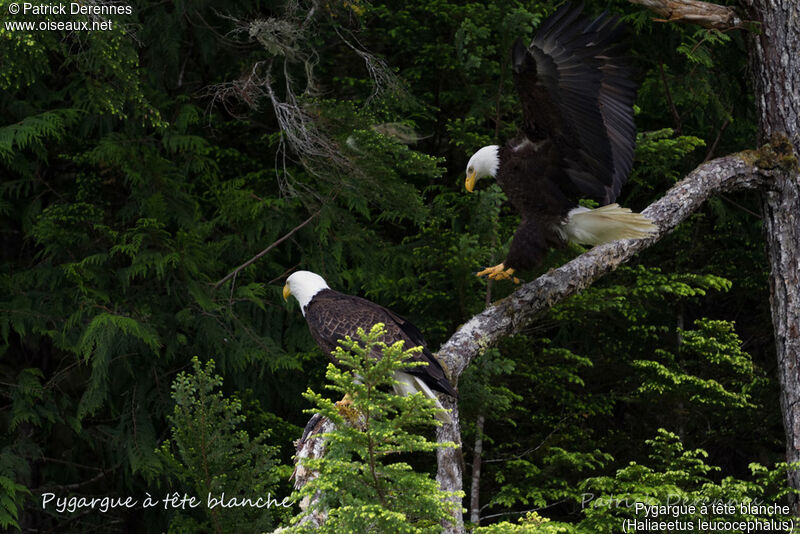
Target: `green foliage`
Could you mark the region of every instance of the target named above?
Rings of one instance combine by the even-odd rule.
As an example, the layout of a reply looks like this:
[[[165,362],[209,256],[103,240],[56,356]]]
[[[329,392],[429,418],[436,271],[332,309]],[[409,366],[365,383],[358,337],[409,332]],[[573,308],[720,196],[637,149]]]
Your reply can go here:
[[[577,499],[579,495],[577,482],[592,474],[601,472],[611,459],[609,455],[592,444],[592,431],[586,425],[587,417],[607,418],[611,408],[608,401],[587,391],[584,377],[593,362],[568,350],[556,347],[548,340],[539,341],[527,336],[516,336],[487,352],[491,359],[484,363],[485,354],[475,363],[478,368],[488,367],[488,373],[468,373],[464,377],[463,395],[477,396],[479,403],[473,407],[471,399],[463,402],[462,418],[465,431],[465,446],[471,442],[476,414],[483,413],[487,418],[483,437],[484,459],[481,487],[488,497],[480,502],[494,515],[493,511],[509,511],[518,506],[538,509],[551,503]],[[485,382],[477,394],[473,391],[475,378]],[[510,364],[513,360],[513,371],[507,379],[501,381]],[[514,401],[509,404],[506,398],[510,395]]]
[[[674,136],[674,132],[670,127],[651,132],[641,133],[637,136],[636,153],[636,158],[639,163],[631,178],[639,185],[653,189],[656,185],[653,181],[654,177],[665,179],[669,182],[673,182],[682,177],[682,166],[677,165],[697,148],[706,145],[702,139],[692,136]]]
[[[410,533],[437,532],[441,530],[440,521],[448,518],[453,504],[447,500],[450,495],[440,490],[436,481],[425,473],[415,471],[403,455],[411,453],[431,453],[442,447],[454,447],[454,443],[436,443],[424,436],[422,431],[434,423],[435,403],[419,393],[405,397],[383,390],[395,383],[394,372],[420,363],[406,362],[420,346],[404,351],[401,341],[389,346],[379,340],[385,333],[384,325],[378,323],[367,333],[359,329],[359,340],[345,339],[333,354],[344,370],[329,364],[326,377],[330,382],[328,389],[348,396],[352,403],[346,411],[352,414],[352,421],[343,415],[332,400],[310,390],[305,396],[315,404],[315,411],[336,423],[336,429],[324,435],[328,443],[324,458],[304,460],[305,468],[318,471],[318,476],[301,489],[295,498],[312,497],[319,491],[324,496],[318,503],[319,511],[329,511],[321,532],[396,532]],[[376,348],[383,354],[380,359],[370,358],[369,353]],[[294,529],[304,532],[309,528],[300,526]],[[315,508],[306,512],[315,514]]]
[[[515,523],[506,521],[487,526],[474,529],[475,534],[569,534],[581,532],[579,529],[571,525],[558,522],[554,523],[549,518],[540,516],[536,511],[527,513]]]
[[[694,302],[712,292],[726,292],[731,286],[731,282],[724,278],[711,274],[679,273],[664,273],[658,268],[639,265],[635,267],[622,266],[619,270],[618,284],[596,286],[554,307],[553,314],[557,319],[565,319],[577,316],[578,320],[594,320],[598,313],[612,313],[631,322],[639,322],[649,314],[657,313],[665,310],[664,306],[674,307],[683,302]]]
[[[0,157],[7,163],[12,163],[13,155],[20,150],[30,150],[34,152],[40,157],[47,157],[46,141],[57,141],[63,139],[68,126],[76,121],[78,117],[78,111],[73,109],[66,109],[42,113],[26,117],[16,124],[11,125],[0,128]]]
[[[731,41],[731,37],[717,30],[709,29],[697,29],[693,35],[684,35],[684,41],[678,46],[677,51],[684,56],[691,62],[698,63],[705,67],[710,68],[714,66],[714,62],[710,49],[715,46],[723,45]]]
[[[171,468],[171,473],[188,495],[197,497],[201,504],[192,515],[179,510],[171,520],[169,532],[208,531],[220,533],[251,530],[266,531],[272,527],[287,509],[252,506],[228,508],[206,506],[210,499],[232,498],[268,501],[275,496],[279,478],[275,466],[276,448],[266,443],[270,433],[265,429],[253,439],[243,427],[246,418],[242,413],[241,401],[237,397],[226,398],[220,390],[223,381],[221,376],[214,374],[214,361],[210,360],[203,366],[197,357],[192,360],[193,374],[179,373],[172,385],[172,397],[175,402],[174,413],[167,418],[171,424],[171,439],[164,441],[157,452]]]
[[[750,464],[750,480],[727,476],[716,482],[711,476],[721,468],[707,463],[708,453],[702,449],[686,450],[676,434],[660,429],[655,438],[647,441],[650,449],[648,466],[633,462],[617,471],[613,477],[597,477],[586,481],[581,487],[585,491],[583,511],[585,519],[579,524],[590,532],[605,533],[618,532],[623,519],[641,517],[641,512],[637,513],[634,503],[657,504],[694,504],[698,513],[693,515],[684,513],[675,518],[680,521],[707,520],[764,520],[772,517],[777,520],[788,519],[777,514],[773,516],[755,516],[741,512],[737,507],[735,513],[718,516],[709,511],[711,503],[754,503],[769,504],[780,502],[788,491],[782,482],[789,467],[784,463],[778,463],[772,470],[755,463]]]
[[[650,450],[647,464],[632,462],[616,471],[615,475],[590,478],[581,483],[580,510],[583,517],[575,523],[567,523],[540,516],[537,512],[530,512],[516,523],[502,522],[475,529],[478,534],[540,534],[550,533],[579,534],[620,532],[625,519],[644,519],[644,512],[635,504],[685,506],[694,506],[696,513],[663,514],[657,521],[668,520],[697,525],[696,521],[765,521],[771,519],[783,522],[792,518],[776,514],[770,515],[745,513],[737,507],[739,503],[772,504],[780,501],[788,492],[783,482],[789,467],[784,463],[777,464],[772,470],[755,463],[749,464],[749,478],[743,479],[727,476],[718,481],[712,479],[713,474],[719,471],[719,467],[707,463],[708,453],[702,449],[686,450],[677,435],[660,428],[655,438],[645,441]],[[711,512],[714,503],[734,503],[735,512],[720,515]]]
[[[0,526],[7,529],[14,528],[19,529],[19,504],[23,495],[31,493],[26,487],[5,476],[0,475]]]
[[[492,418],[511,417],[510,411],[514,405],[523,401],[522,396],[513,392],[500,378],[509,375],[517,371],[515,362],[512,358],[504,357],[497,348],[489,348],[476,359],[465,371],[459,381],[459,394],[464,397],[464,401],[459,406],[463,424],[470,424],[477,415],[485,415],[487,407],[491,407]]]
[[[216,428],[228,436],[268,434],[273,447],[263,480],[283,479],[304,422],[302,391],[323,387],[324,361],[299,314],[280,300],[280,279],[296,267],[318,271],[336,289],[369,297],[414,321],[434,349],[465,321],[514,289],[511,284],[480,281],[473,272],[500,260],[519,220],[496,184],[484,183],[470,196],[463,191],[465,161],[476,148],[505,141],[517,131],[520,109],[509,67],[509,50],[516,37],[527,39],[559,2],[410,0],[406,2],[132,2],[133,15],[116,17],[111,32],[10,31],[0,27],[0,429],[0,526],[24,530],[87,532],[118,524],[139,532],[210,528],[207,515],[112,511],[72,517],[40,510],[38,495],[55,487],[70,487],[72,496],[143,495],[181,483],[186,492],[193,487],[176,444],[174,465],[154,451],[171,430],[170,383],[195,355],[214,355],[227,389],[220,406],[242,399],[235,432],[223,421]],[[751,481],[749,462],[777,465],[784,451],[768,302],[768,278],[757,195],[727,193],[713,198],[687,221],[627,265],[555,308],[523,333],[490,348],[466,370],[459,383],[467,485],[479,415],[485,415],[480,528],[594,532],[574,512],[589,477],[613,477],[633,462],[660,475],[668,468],[649,462],[647,441],[662,427],[678,434],[689,449],[707,450],[708,481],[719,487],[727,477]],[[618,12],[628,25],[638,90],[636,163],[619,202],[639,211],[705,159],[754,146],[756,130],[743,35],[654,22],[649,11],[624,0],[588,1],[587,13]],[[397,523],[400,511],[376,510],[376,489],[339,518],[361,522],[370,514]],[[584,251],[576,247],[551,253],[540,273]],[[424,471],[432,462],[430,453],[394,459]],[[267,249],[258,260],[221,283],[235,268]],[[520,522],[504,523],[535,507],[547,507]],[[304,128],[286,129],[288,116]]]
[[[613,466],[618,455],[630,456],[630,440],[634,435],[644,440],[648,432],[655,432],[659,424],[668,423],[718,449],[749,427],[759,425],[757,413],[763,413],[767,386],[764,373],[743,348],[730,323],[701,319],[692,330],[675,329],[676,319],[693,305],[731,288],[730,281],[714,275],[663,273],[660,269],[641,266],[620,268],[613,279],[596,285],[553,308],[549,319],[536,329],[547,329],[555,338],[540,341],[521,335],[500,345],[500,354],[514,362],[514,377],[509,388],[528,402],[517,406],[512,425],[503,420],[502,410],[487,423],[484,440],[484,467],[481,479],[489,510],[513,510],[517,505],[539,510],[572,500],[579,501],[582,481]],[[619,436],[607,428],[609,417],[632,421]],[[567,528],[556,523],[546,528]],[[471,412],[463,412],[470,422]]]
[[[41,370],[36,368],[28,368],[21,371],[17,378],[16,384],[10,395],[12,411],[9,424],[9,430],[15,430],[19,424],[26,423],[41,425],[43,418],[53,421],[52,406],[45,406],[41,405],[45,393],[41,381],[43,377]]]
[[[693,405],[706,405],[708,409],[753,407],[748,392],[754,386],[753,365],[750,355],[742,351],[741,342],[733,330],[733,325],[729,322],[700,319],[696,321],[698,330],[680,331],[680,357],[660,349],[654,354],[659,360],[639,360],[632,363],[644,373],[646,380],[637,392],[651,395],[672,404],[675,395]],[[682,369],[684,364],[705,377],[697,376]]]

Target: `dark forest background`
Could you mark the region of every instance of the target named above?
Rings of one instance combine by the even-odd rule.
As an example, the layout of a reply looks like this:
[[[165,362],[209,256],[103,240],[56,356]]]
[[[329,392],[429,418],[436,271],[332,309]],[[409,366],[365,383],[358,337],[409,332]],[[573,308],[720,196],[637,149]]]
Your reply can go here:
[[[305,389],[324,391],[326,358],[313,343],[296,302],[283,303],[280,290],[288,273],[299,268],[319,272],[334,289],[370,298],[413,320],[435,351],[464,321],[515,289],[511,283],[486,284],[472,273],[500,261],[518,221],[497,186],[485,181],[470,195],[463,188],[465,162],[478,147],[512,137],[521,115],[509,68],[509,50],[516,37],[529,38],[557,1],[298,1],[283,2],[132,2],[132,15],[110,15],[112,32],[0,31],[0,500],[0,526],[32,532],[170,532],[271,530],[296,510],[219,512],[154,509],[62,512],[41,508],[43,492],[66,496],[138,496],[228,488],[288,497],[294,441],[308,419]],[[664,495],[782,502],[784,441],[780,416],[765,256],[757,192],[716,196],[672,234],[586,291],[556,306],[525,332],[487,350],[459,381],[467,493],[477,434],[482,438],[479,523],[496,531],[616,532],[623,509],[586,506],[586,494],[663,499]],[[757,145],[743,35],[654,22],[650,13],[623,0],[589,1],[585,11],[619,13],[630,29],[631,55],[638,84],[636,163],[619,203],[640,211],[702,161]],[[521,273],[527,281],[581,252],[574,247],[551,253],[537,272]],[[414,459],[417,470],[432,472],[432,456]],[[261,258],[227,278],[235,268],[275,243]],[[2,21],[42,19],[11,15],[2,1]]]

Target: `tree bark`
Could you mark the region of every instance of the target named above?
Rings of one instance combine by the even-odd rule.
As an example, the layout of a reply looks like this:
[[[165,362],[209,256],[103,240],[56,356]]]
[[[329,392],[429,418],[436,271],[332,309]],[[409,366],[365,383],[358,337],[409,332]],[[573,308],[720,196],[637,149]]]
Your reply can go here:
[[[321,458],[325,453],[326,445],[322,435],[328,432],[332,432],[336,428],[331,420],[316,413],[308,422],[300,439],[296,441],[295,468],[290,478],[294,480],[295,489],[300,489],[318,476],[316,472],[306,468],[303,464],[303,459],[310,458]],[[327,511],[321,509],[317,506],[320,496],[318,492],[312,498],[306,497],[299,504],[303,517],[298,521],[297,526],[305,526],[319,528],[327,518]],[[274,534],[281,532],[285,529],[278,529]]]
[[[472,360],[503,337],[517,333],[535,320],[537,316],[565,298],[584,289],[605,274],[630,259],[638,252],[650,246],[670,232],[715,193],[744,189],[764,189],[772,191],[787,179],[787,172],[779,165],[787,158],[768,145],[757,151],[748,151],[716,159],[703,164],[674,186],[659,200],[642,212],[659,228],[649,239],[619,241],[595,247],[564,265],[522,286],[511,295],[491,305],[462,325],[440,349],[438,356],[449,372],[452,383],[456,384],[463,371]],[[437,450],[437,480],[444,491],[462,492],[463,466],[461,446]],[[331,430],[322,423],[311,421],[303,438],[298,441],[297,469],[302,469],[302,458],[323,455],[324,447],[320,446],[317,433],[320,429]],[[461,444],[460,428],[457,404],[448,397],[441,397],[443,406],[452,410],[452,422],[437,428],[437,440]],[[446,534],[464,533],[461,499],[452,499],[456,506],[453,521],[443,527]],[[307,479],[313,478],[314,474],[304,470],[303,476]],[[303,485],[297,477],[298,487]]]
[[[771,270],[770,281],[770,294],[781,395],[780,400],[786,439],[786,462],[800,462],[800,173],[795,159],[793,169],[789,158],[784,159],[791,171],[763,195],[762,202],[764,227]],[[782,136],[790,146],[783,149],[784,154],[792,147],[795,154],[800,153],[800,4],[795,0],[746,0],[749,16],[761,22],[762,33],[749,35],[750,64],[753,77],[755,98],[759,119],[759,134],[761,141]],[[800,471],[791,471],[788,476],[790,487],[800,491]],[[800,502],[796,494],[790,497],[794,515],[800,515]]]

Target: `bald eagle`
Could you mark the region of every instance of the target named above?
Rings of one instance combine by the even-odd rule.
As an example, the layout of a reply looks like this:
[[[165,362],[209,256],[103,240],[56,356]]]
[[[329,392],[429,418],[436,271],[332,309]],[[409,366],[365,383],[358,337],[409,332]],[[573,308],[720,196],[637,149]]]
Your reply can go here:
[[[420,331],[409,321],[389,310],[368,300],[331,290],[321,275],[307,271],[298,271],[289,276],[283,290],[284,300],[292,295],[297,299],[312,336],[324,353],[331,357],[339,342],[347,336],[357,340],[357,331],[360,326],[367,333],[377,322],[385,325],[386,333],[381,340],[388,345],[403,340],[405,349],[421,346],[423,351],[415,353],[411,360],[425,362],[429,365],[411,367],[395,373],[395,391],[402,396],[419,392],[436,401],[437,408],[444,409],[432,389],[457,398],[457,393],[449,381],[441,365],[427,347]],[[374,350],[370,357],[380,358],[381,354]],[[442,421],[450,420],[445,416],[441,416]]]
[[[523,123],[519,135],[504,146],[492,145],[481,148],[468,161],[465,187],[471,193],[478,178],[494,176],[521,218],[504,262],[477,273],[493,279],[513,278],[515,270],[536,267],[549,248],[564,246],[567,241],[594,245],[619,239],[647,237],[657,229],[647,218],[614,203],[631,170],[635,140],[633,113],[636,85],[630,78],[630,70],[621,41],[625,29],[617,18],[603,14],[593,21],[581,15],[581,7],[566,4],[544,21],[528,48],[518,39],[511,52],[513,76],[522,107]],[[580,198],[593,198],[602,206],[593,210],[579,206]]]

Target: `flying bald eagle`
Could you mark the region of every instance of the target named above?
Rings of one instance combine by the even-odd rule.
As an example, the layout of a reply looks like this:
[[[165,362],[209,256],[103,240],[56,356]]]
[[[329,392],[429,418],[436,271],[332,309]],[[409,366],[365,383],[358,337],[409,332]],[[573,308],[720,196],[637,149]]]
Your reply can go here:
[[[483,147],[472,156],[467,165],[466,189],[471,192],[477,179],[493,175],[521,217],[505,262],[477,273],[493,279],[511,278],[515,270],[536,267],[550,247],[563,247],[567,241],[595,245],[619,239],[646,237],[657,229],[648,219],[614,203],[632,167],[635,139],[633,108],[636,92],[621,40],[625,31],[617,18],[603,14],[593,21],[581,15],[582,7],[566,4],[543,22],[528,48],[518,39],[512,50],[512,69],[523,110],[523,124],[518,136],[502,147],[495,145]],[[580,198],[593,198],[602,206],[593,210],[579,206]]]
[[[405,396],[418,392],[436,401],[437,408],[444,409],[432,389],[457,398],[457,393],[450,383],[441,365],[427,347],[420,331],[410,322],[389,310],[368,300],[331,290],[323,278],[315,273],[307,271],[298,271],[289,276],[283,290],[284,300],[292,295],[297,299],[312,336],[324,353],[328,354],[335,362],[331,354],[346,336],[356,339],[359,326],[366,332],[377,323],[385,324],[386,334],[379,340],[389,345],[404,340],[404,350],[421,345],[423,350],[414,354],[410,361],[427,362],[426,366],[415,366],[395,373],[395,392]],[[380,352],[374,350],[370,357],[381,358]],[[448,421],[449,417],[442,415],[441,420]]]

